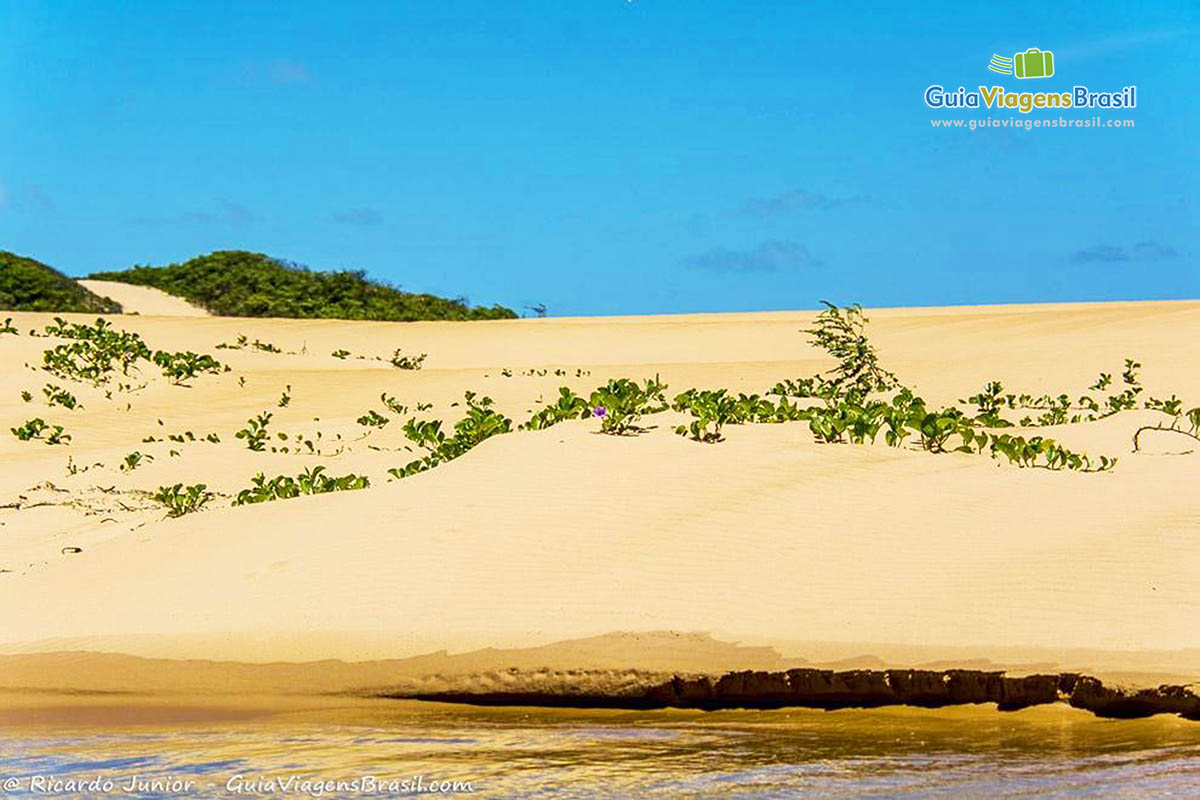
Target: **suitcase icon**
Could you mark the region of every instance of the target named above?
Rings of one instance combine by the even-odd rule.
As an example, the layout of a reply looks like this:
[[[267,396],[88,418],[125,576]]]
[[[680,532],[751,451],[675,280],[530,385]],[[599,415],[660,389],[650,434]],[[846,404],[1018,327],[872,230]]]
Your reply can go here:
[[[1052,77],[1054,73],[1054,64],[1053,53],[1049,51],[1041,51],[1037,48],[1030,48],[1023,53],[1014,54],[1014,74],[1019,79]]]

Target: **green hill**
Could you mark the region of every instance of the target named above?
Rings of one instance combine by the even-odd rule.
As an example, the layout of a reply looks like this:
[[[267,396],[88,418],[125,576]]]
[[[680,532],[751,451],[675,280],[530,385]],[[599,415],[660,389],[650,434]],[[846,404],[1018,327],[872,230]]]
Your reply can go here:
[[[118,303],[90,292],[75,281],[52,268],[34,260],[5,251],[0,251],[0,310],[100,313],[120,313],[122,309]]]
[[[243,251],[219,251],[184,262],[161,267],[137,266],[127,270],[95,273],[90,278],[154,287],[190,301],[217,315],[247,317],[316,318],[395,321],[504,319],[518,316],[512,310],[500,306],[472,307],[461,301],[425,294],[408,293],[388,285],[368,280],[362,271],[317,271],[288,264],[262,254]]]

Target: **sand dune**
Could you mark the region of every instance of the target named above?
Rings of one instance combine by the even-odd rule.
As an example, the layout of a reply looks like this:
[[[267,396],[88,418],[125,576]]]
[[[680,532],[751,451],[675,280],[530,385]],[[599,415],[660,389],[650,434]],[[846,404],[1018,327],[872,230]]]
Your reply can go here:
[[[715,446],[674,436],[670,412],[650,419],[655,428],[637,437],[607,437],[582,421],[494,438],[456,461],[402,481],[389,481],[386,470],[411,460],[397,421],[370,435],[354,421],[388,392],[409,405],[431,401],[431,414],[454,420],[464,390],[485,393],[518,422],[566,385],[585,391],[611,377],[661,375],[674,393],[693,386],[753,391],[829,366],[800,333],[811,312],[662,317],[405,324],[137,316],[114,320],[158,347],[212,352],[233,370],[181,389],[145,373],[146,388],[108,400],[97,390],[79,389],[82,412],[46,407],[39,393],[48,376],[33,369],[49,341],[24,335],[50,315],[16,314],[21,336],[0,337],[0,363],[11,378],[0,402],[6,428],[35,415],[65,426],[75,438],[67,448],[0,438],[0,620],[0,652],[95,650],[154,657],[269,661],[401,659],[440,650],[535,647],[618,631],[686,631],[773,649],[679,652],[679,670],[787,667],[870,655],[877,666],[970,662],[1200,676],[1200,602],[1194,568],[1200,557],[1200,456],[1164,434],[1132,454],[1129,436],[1153,412],[1128,412],[1094,423],[1039,430],[1082,450],[1121,457],[1111,474],[1067,474],[1002,466],[982,456],[815,443],[805,424],[740,426]],[[1200,405],[1200,302],[881,310],[872,312],[871,333],[887,365],[933,402],[952,402],[999,378],[1014,391],[1080,393],[1103,371],[1118,373],[1125,355],[1141,360],[1147,396],[1177,395]],[[370,476],[373,488],[230,509],[227,500],[257,472],[294,474],[313,464]],[[233,435],[247,417],[273,411],[272,430],[321,436],[321,456],[251,452]],[[202,513],[169,520],[138,491],[200,481],[226,496]],[[551,666],[664,669],[643,638],[605,640],[604,653]],[[420,372],[395,370],[385,360],[396,347],[430,356]],[[240,334],[272,343],[284,353],[212,349]],[[186,432],[219,434],[220,443],[141,440]],[[133,449],[156,460],[127,474],[115,467]],[[503,667],[520,658],[504,655],[471,662],[475,669]],[[0,659],[0,685],[20,672]],[[292,398],[285,409],[276,405],[286,385]]]
[[[126,314],[133,314],[155,316],[182,316],[186,317],[209,316],[208,311],[185,300],[152,287],[145,287],[113,281],[91,280],[81,280],[77,282],[93,293],[112,299],[119,303]]]

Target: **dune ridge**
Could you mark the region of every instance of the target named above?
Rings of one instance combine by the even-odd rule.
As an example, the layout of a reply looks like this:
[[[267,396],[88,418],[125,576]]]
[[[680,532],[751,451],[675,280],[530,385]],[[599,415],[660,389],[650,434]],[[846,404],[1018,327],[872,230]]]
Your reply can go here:
[[[857,656],[872,656],[871,669],[981,659],[1003,668],[1037,661],[1040,673],[1141,674],[1141,685],[1188,683],[1200,674],[1199,603],[1191,567],[1200,553],[1197,455],[1165,436],[1132,454],[1131,434],[1154,413],[1134,410],[1094,423],[1045,430],[1074,448],[1120,456],[1117,470],[1096,476],[1008,468],[977,456],[815,443],[802,423],[728,428],[725,442],[706,446],[674,435],[669,412],[640,437],[605,437],[586,421],[495,437],[457,461],[397,482],[385,471],[408,460],[398,422],[367,433],[354,421],[387,391],[408,403],[431,402],[433,416],[453,420],[465,389],[489,394],[501,410],[520,421],[567,384],[583,392],[614,376],[661,376],[675,392],[694,386],[761,392],[780,379],[825,369],[829,362],[801,336],[811,311],[640,318],[393,323],[130,316],[116,322],[160,347],[215,353],[233,369],[181,389],[154,378],[119,405],[81,388],[82,412],[22,402],[16,389],[38,394],[45,377],[34,368],[48,342],[23,335],[53,315],[15,314],[21,335],[0,338],[0,364],[17,382],[0,400],[5,428],[37,413],[67,426],[75,438],[66,449],[0,438],[0,612],[0,652],[33,657],[64,649],[245,663],[396,660],[439,651],[515,650],[618,631],[699,631],[788,654],[777,661],[751,651],[638,662],[645,641],[572,661],[521,662],[521,668],[606,669],[714,675],[746,668],[770,672]],[[997,378],[1021,392],[1078,391],[1130,355],[1142,361],[1147,394],[1200,400],[1200,302],[871,310],[871,334],[888,366],[934,402],[953,402]],[[221,507],[258,472],[291,474],[318,463],[371,476],[373,488],[237,508]],[[320,457],[249,452],[232,434],[264,408],[286,432],[321,430],[339,442]],[[203,481],[226,498],[203,513],[167,520],[144,497],[158,485]],[[430,356],[421,371],[395,370],[385,360],[395,347]],[[281,352],[213,349],[241,334],[273,343]],[[135,447],[156,457],[135,471],[118,470],[119,459]],[[185,430],[219,433],[221,444],[165,440]],[[514,666],[502,659],[477,661],[475,673]],[[291,405],[276,405],[289,386]]]

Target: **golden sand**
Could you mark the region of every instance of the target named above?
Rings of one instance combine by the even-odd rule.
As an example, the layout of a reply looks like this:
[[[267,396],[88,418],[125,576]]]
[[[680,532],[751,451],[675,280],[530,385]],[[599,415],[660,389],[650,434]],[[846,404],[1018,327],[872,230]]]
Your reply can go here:
[[[980,665],[1192,680],[1199,674],[1200,455],[1163,434],[1131,453],[1132,431],[1159,415],[1134,410],[1098,422],[1036,430],[1086,452],[1120,457],[1113,473],[1079,474],[1017,469],[974,455],[815,443],[805,423],[731,427],[720,445],[698,444],[673,434],[674,413],[647,418],[653,429],[636,437],[602,437],[588,420],[496,437],[454,462],[398,482],[385,471],[412,461],[397,420],[373,434],[354,421],[389,393],[403,403],[432,402],[430,415],[455,420],[464,390],[488,395],[517,422],[556,397],[559,384],[585,392],[611,377],[663,377],[671,395],[693,386],[755,393],[830,365],[800,334],[812,312],[404,324],[179,316],[112,317],[154,347],[211,353],[234,369],[176,388],[145,367],[140,392],[112,394],[76,386],[84,411],[45,407],[40,388],[55,378],[35,369],[52,340],[27,336],[53,315],[13,313],[20,336],[0,336],[0,418],[6,430],[36,416],[64,426],[74,439],[67,448],[0,436],[0,526],[0,653],[27,654],[88,650],[142,657],[247,662],[405,659],[448,650],[383,672],[415,675],[510,666],[698,671],[830,663],[861,666]],[[1126,355],[1142,361],[1145,396],[1179,396],[1200,406],[1200,302],[1172,302],[872,310],[870,334],[887,366],[934,404],[952,402],[999,378],[1012,392],[1082,394],[1100,371],[1118,373]],[[160,680],[136,662],[66,661],[60,656],[0,658],[0,685],[110,689]],[[371,477],[372,488],[230,509],[228,500],[257,473],[294,475],[315,464]],[[270,430],[321,436],[322,456],[251,452],[233,434],[261,410],[274,413]],[[201,513],[171,520],[136,490],[202,482],[225,496]],[[322,691],[360,685],[330,665],[310,665],[303,680]],[[421,371],[399,371],[385,361],[396,348],[430,355]],[[242,333],[288,351],[214,350]],[[234,680],[193,664],[186,683]],[[222,442],[142,442],[188,431]],[[130,473],[117,467],[135,449],[155,459]]]

